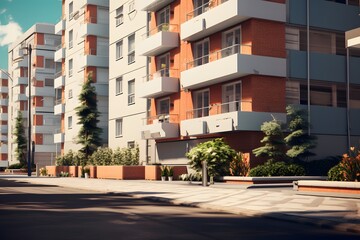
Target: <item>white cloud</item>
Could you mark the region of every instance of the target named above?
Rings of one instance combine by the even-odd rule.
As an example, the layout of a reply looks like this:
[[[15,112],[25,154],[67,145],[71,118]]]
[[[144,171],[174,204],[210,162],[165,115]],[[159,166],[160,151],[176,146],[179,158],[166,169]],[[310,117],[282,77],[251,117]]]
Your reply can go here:
[[[3,8],[5,9],[0,9],[0,15],[5,13],[7,10],[8,9]]]
[[[0,45],[1,47],[7,45],[8,45],[15,41],[18,37],[22,35],[22,29],[20,25],[17,22],[11,21],[6,25],[0,25]]]

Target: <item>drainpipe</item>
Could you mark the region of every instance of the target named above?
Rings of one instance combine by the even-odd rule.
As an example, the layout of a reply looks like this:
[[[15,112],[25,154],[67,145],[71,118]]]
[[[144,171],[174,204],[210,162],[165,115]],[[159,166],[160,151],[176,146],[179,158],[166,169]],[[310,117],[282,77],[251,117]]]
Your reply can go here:
[[[347,83],[346,88],[346,98],[347,106],[346,110],[347,126],[347,144],[348,150],[351,146],[351,141],[350,136],[351,138],[350,117],[350,63],[349,52],[349,48],[347,48],[346,51],[346,68],[347,66],[346,73],[347,77],[346,78]]]
[[[146,164],[148,164],[149,155],[149,151],[148,147],[149,145],[149,141],[147,138],[145,141],[146,146],[145,148],[146,160]],[[150,57],[146,56],[146,76],[149,76],[149,64]],[[148,119],[149,115],[149,107],[150,109],[149,99],[146,99],[146,119]],[[146,19],[146,32],[149,32],[149,12],[147,12]]]
[[[307,0],[307,21],[306,19],[307,25],[307,103],[308,121],[308,135],[311,135],[311,113],[310,96],[311,98],[310,91],[310,5],[309,0]]]

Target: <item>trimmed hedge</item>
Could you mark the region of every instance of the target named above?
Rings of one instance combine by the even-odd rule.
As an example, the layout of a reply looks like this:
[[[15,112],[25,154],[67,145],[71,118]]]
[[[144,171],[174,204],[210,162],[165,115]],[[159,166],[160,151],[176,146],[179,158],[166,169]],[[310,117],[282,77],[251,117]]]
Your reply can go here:
[[[251,169],[249,173],[250,178],[251,177],[272,176],[301,176],[305,175],[305,170],[302,166],[295,164],[288,164],[284,162],[276,162],[268,161],[264,164]]]

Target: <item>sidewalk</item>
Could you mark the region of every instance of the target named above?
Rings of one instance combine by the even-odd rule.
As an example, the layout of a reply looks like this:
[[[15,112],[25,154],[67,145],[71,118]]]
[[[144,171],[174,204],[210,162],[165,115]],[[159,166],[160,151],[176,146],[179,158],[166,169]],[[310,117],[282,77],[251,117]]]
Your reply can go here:
[[[247,189],[240,185],[223,185],[216,182],[214,186],[208,187],[203,187],[199,185],[176,181],[172,182],[149,181],[139,180],[110,180],[94,179],[72,178],[46,178],[5,176],[1,176],[2,179],[14,180],[36,184],[43,184],[52,185],[110,193],[119,193],[129,195],[136,198],[143,198],[155,201],[165,201],[175,204],[224,211],[245,216],[264,216],[264,217],[316,225],[322,227],[340,230],[360,233],[360,198],[346,197],[342,195],[335,196],[315,195],[307,195],[294,191],[290,188],[265,188]]]

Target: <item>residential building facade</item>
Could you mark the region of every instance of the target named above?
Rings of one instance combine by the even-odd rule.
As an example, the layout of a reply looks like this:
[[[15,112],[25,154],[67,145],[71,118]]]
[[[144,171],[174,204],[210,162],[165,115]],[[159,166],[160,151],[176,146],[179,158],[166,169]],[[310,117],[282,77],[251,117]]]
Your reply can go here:
[[[139,97],[138,93],[148,74],[147,56],[140,56],[137,52],[137,47],[147,35],[147,13],[139,10],[139,1],[129,0],[119,0],[117,1],[110,1],[110,18],[109,23],[110,27],[109,62],[109,145],[112,149],[138,146],[140,150],[140,158],[141,162],[146,162],[147,149],[148,141],[141,138],[140,129],[147,115],[147,99]]]
[[[8,84],[9,93],[8,110],[8,158],[10,164],[17,162],[15,154],[16,145],[14,142],[14,130],[17,116],[20,111],[24,120],[25,132],[27,132],[28,122],[28,84],[29,74],[31,74],[31,115],[32,149],[34,149],[34,157],[35,163],[41,166],[54,164],[57,151],[53,137],[53,129],[60,124],[60,118],[54,115],[54,101],[55,97],[54,86],[54,74],[59,65],[54,64],[54,56],[55,48],[60,42],[60,37],[54,34],[54,25],[50,24],[35,24],[11,45],[9,46],[8,55],[8,72],[12,79]],[[29,73],[29,56],[27,50],[31,44],[32,49],[31,62],[31,70]]]
[[[316,158],[343,154],[352,145],[358,146],[360,137],[360,109],[358,105],[360,78],[358,68],[359,55],[355,51],[347,57],[345,46],[345,32],[360,25],[358,14],[358,1],[296,0],[197,0],[190,1],[169,0],[136,1],[137,8],[148,13],[149,33],[146,38],[137,44],[136,54],[149,57],[150,78],[139,86],[139,97],[151,100],[150,113],[145,124],[141,129],[142,139],[153,140],[155,152],[149,151],[149,162],[161,162],[171,164],[187,164],[185,153],[197,143],[222,136],[235,150],[251,153],[252,149],[258,147],[263,136],[260,127],[263,122],[275,119],[286,123],[286,106],[291,104],[308,110],[311,127],[308,131],[317,138]],[[351,74],[347,74],[347,68]]]
[[[0,71],[0,167],[7,167],[8,165],[8,76],[1,69]]]
[[[109,54],[109,0],[98,1],[86,0],[82,1],[62,0],[62,20],[56,25],[55,32],[60,35],[62,40],[55,54],[55,61],[61,63],[61,68],[56,74],[55,84],[56,96],[56,104],[54,110],[55,114],[61,118],[61,122],[54,137],[56,145],[60,148],[62,154],[66,153],[70,150],[77,151],[81,147],[77,142],[77,138],[80,128],[75,108],[81,104],[78,99],[84,81],[91,77],[97,93],[98,109],[100,113],[98,128],[99,126],[102,130],[101,138],[105,147],[108,141],[108,86],[109,72],[108,70],[109,62],[108,58]]]

